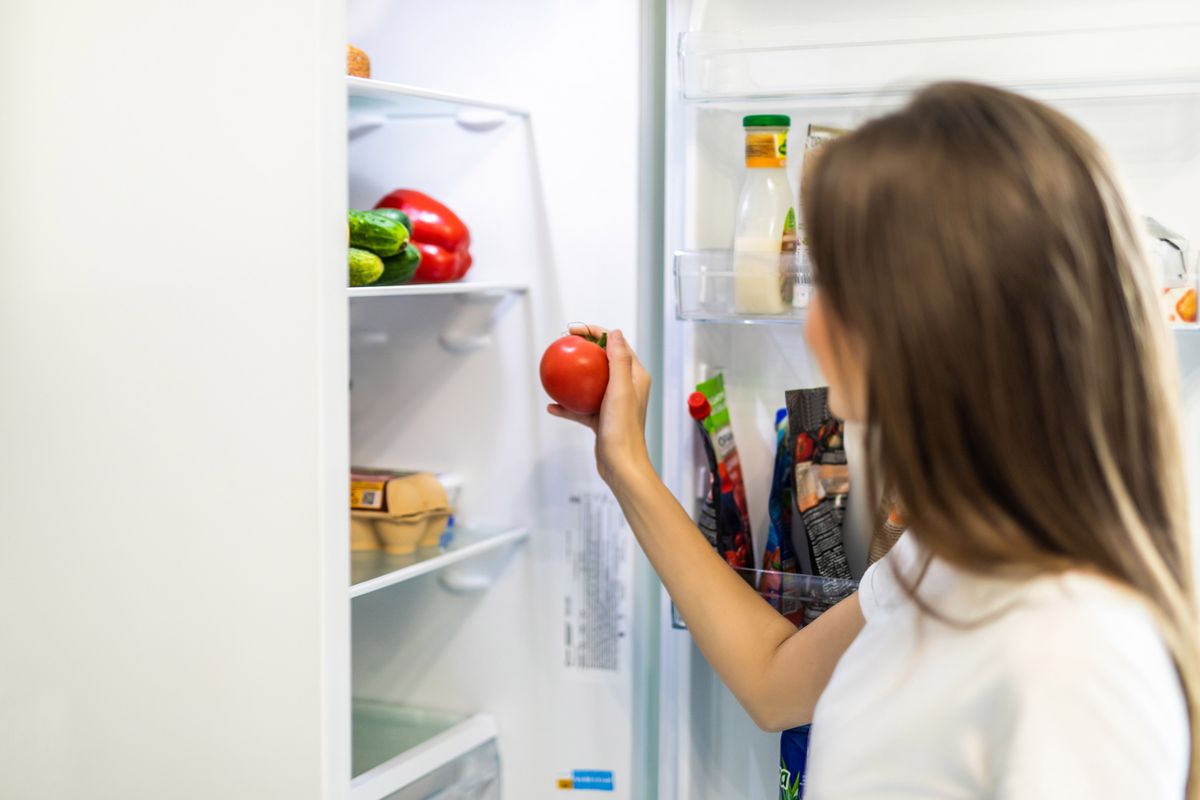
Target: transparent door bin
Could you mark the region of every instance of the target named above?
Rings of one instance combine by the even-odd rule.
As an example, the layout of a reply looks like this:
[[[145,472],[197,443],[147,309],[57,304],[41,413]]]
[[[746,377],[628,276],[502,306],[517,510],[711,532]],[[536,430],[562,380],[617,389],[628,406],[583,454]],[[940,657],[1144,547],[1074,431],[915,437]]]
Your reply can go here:
[[[1160,307],[1165,321],[1174,328],[1185,330],[1198,324],[1198,295],[1200,291],[1200,249],[1190,246],[1188,240],[1181,234],[1171,230],[1153,218],[1145,218],[1148,232],[1147,247],[1153,269],[1157,272],[1160,295]]]
[[[810,273],[802,253],[794,262],[782,262],[779,274],[738,274],[735,268],[732,250],[705,250],[701,251],[677,251],[674,256],[677,317],[682,320],[706,322],[771,323],[797,323],[803,321],[811,293]],[[745,308],[762,308],[762,304],[754,301],[768,291],[773,293],[777,288],[779,292],[778,312],[759,313]],[[752,302],[745,302],[748,295]]]
[[[938,36],[857,24],[852,28],[829,27],[814,35],[814,29],[765,28],[755,30],[685,33],[680,37],[678,53],[682,94],[685,100],[706,102],[723,101],[787,100],[790,104],[870,102],[874,98],[897,96],[933,80],[972,80],[999,85],[1052,98],[1136,96],[1195,92],[1198,80],[1196,52],[1200,23],[1178,24],[1141,24],[1068,31],[1058,29],[973,32],[947,29]],[[1113,53],[1140,53],[1137,64],[1113,57]]]
[[[850,579],[824,578],[819,576],[759,570],[737,570],[748,580],[752,579],[763,597],[781,614],[798,619],[804,624],[810,623],[826,610],[854,593],[858,587],[858,582]]]
[[[855,592],[859,586],[856,580],[828,578],[818,576],[751,569],[734,570],[760,591],[765,600],[781,614],[797,620],[801,624],[812,622],[826,610]],[[672,627],[685,630],[687,626],[672,603]]]

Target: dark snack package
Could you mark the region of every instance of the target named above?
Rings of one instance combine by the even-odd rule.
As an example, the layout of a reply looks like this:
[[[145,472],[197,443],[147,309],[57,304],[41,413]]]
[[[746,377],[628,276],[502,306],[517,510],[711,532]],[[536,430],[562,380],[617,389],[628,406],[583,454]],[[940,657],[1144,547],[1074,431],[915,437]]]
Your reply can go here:
[[[843,523],[847,509],[850,479],[844,444],[844,423],[832,416],[828,408],[826,387],[792,390],[786,393],[790,448],[794,461],[794,497],[793,540],[801,571],[822,577],[849,580],[851,575],[843,540]]]
[[[772,606],[796,625],[803,624],[803,607],[786,589],[787,575],[798,573],[797,560],[792,541],[793,494],[794,488],[791,450],[788,444],[787,409],[779,409],[776,415],[776,454],[768,503],[769,519],[768,537],[764,552],[758,588],[759,592]]]

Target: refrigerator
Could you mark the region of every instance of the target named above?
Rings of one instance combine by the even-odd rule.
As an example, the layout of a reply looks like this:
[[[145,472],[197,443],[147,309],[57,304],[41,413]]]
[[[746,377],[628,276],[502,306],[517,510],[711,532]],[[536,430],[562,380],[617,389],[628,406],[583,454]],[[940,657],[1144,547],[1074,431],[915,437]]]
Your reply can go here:
[[[530,525],[530,534],[473,608],[435,581],[354,601],[353,654],[354,696],[485,711],[496,720],[505,797],[557,797],[580,791],[649,798],[767,798],[779,791],[779,735],[759,731],[708,667],[685,631],[672,627],[669,599],[656,583],[592,469],[589,434],[545,416],[535,368],[541,348],[574,321],[624,327],[658,381],[651,430],[659,473],[688,510],[696,508],[700,462],[685,399],[700,378],[723,370],[748,493],[756,559],[762,557],[774,446],[774,419],[788,389],[824,383],[802,339],[802,306],[767,321],[734,313],[730,253],[737,195],[743,177],[741,116],[752,112],[791,115],[790,178],[796,187],[808,124],[848,128],[901,105],[914,88],[934,79],[962,77],[999,83],[1052,102],[1083,123],[1114,154],[1140,210],[1195,241],[1200,232],[1200,17],[1165,8],[1083,15],[1082,6],[966,13],[950,4],[908,4],[902,16],[882,4],[849,4],[839,11],[802,3],[671,2],[655,7],[531,3],[430,9],[397,23],[398,8],[350,2],[350,39],[378,58],[380,79],[416,74],[531,105],[486,132],[478,120],[390,122],[356,139],[357,100],[350,103],[349,203],[367,208],[396,184],[433,188],[477,227],[479,254],[470,280],[517,280],[527,289],[496,322],[489,351],[451,355],[401,325],[427,332],[445,312],[420,307],[404,312],[386,299],[351,301],[351,451],[357,464],[452,467],[464,472],[463,517]],[[457,30],[468,42],[451,68],[417,44],[393,54],[390,21],[417,37],[429,30]],[[1199,332],[1181,326],[1174,332],[1188,383],[1189,436],[1195,436]],[[454,372],[403,426],[388,415],[412,405],[408,375]],[[866,567],[867,513],[859,506],[852,517],[848,553],[855,575]],[[618,643],[606,662],[577,637],[608,637],[615,630]],[[357,336],[394,324],[387,345],[355,345]],[[408,152],[456,152],[453,164],[409,159]],[[476,659],[481,647],[491,653],[482,686]],[[518,486],[487,479],[501,473],[527,476]],[[616,178],[638,196],[610,199]],[[496,83],[477,74],[484,64],[506,77]],[[526,254],[485,259],[506,244]],[[496,415],[478,413],[480,385]],[[391,442],[371,429],[372,423],[398,430]],[[517,215],[494,213],[498,193]],[[413,341],[403,361],[393,341]]]
[[[4,28],[12,118],[2,155],[25,214],[5,213],[4,264],[54,264],[53,269],[5,269],[6,435],[4,467],[14,502],[0,504],[0,527],[10,532],[0,579],[17,600],[4,610],[15,653],[0,712],[0,782],[12,798],[122,797],[383,798],[771,798],[779,792],[779,734],[759,731],[705,663],[595,472],[589,432],[547,416],[537,371],[540,352],[573,321],[622,328],[656,379],[647,431],[657,470],[685,508],[696,508],[701,464],[685,400],[700,378],[722,370],[746,482],[756,559],[763,554],[776,413],[787,390],[824,383],[803,339],[802,305],[768,320],[737,315],[729,298],[734,209],[743,174],[741,116],[752,112],[790,114],[793,189],[808,124],[849,128],[900,105],[916,86],[945,77],[990,81],[1050,102],[1081,122],[1114,156],[1138,209],[1200,248],[1200,14],[1192,4],[1005,3],[1003,8],[938,0],[828,4],[758,0],[530,0],[421,4],[404,0],[220,0],[189,10],[126,2],[104,13],[77,0],[54,6],[25,2]],[[448,205],[469,225],[474,265],[461,283],[346,288],[345,209],[369,209],[395,188],[420,189]],[[434,471],[456,492],[453,525],[437,547],[406,556],[351,551],[346,482],[351,467]],[[1200,326],[1175,324],[1194,528],[1200,532]],[[848,522],[847,554],[857,575],[866,566],[867,514],[859,507]],[[346,42],[370,56],[371,78],[344,76]],[[87,209],[62,205],[82,185]]]

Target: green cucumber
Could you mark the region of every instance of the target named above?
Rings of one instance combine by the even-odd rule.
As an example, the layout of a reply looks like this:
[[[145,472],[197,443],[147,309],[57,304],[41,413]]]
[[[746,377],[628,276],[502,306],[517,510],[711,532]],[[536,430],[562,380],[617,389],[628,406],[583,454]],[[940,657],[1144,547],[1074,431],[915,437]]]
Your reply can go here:
[[[406,283],[412,279],[420,263],[421,258],[419,250],[411,244],[407,244],[398,254],[383,259],[384,272],[376,282],[377,285],[393,285]]]
[[[388,218],[401,223],[407,230],[411,238],[413,228],[412,223],[408,215],[404,212],[398,209],[392,208],[376,208],[371,213]]]
[[[380,278],[384,271],[384,264],[379,256],[366,250],[350,247],[348,251],[349,283],[352,287],[370,285]]]
[[[350,210],[347,216],[350,233],[350,246],[371,251],[379,256],[391,256],[399,252],[409,240],[408,229],[400,222],[368,211]]]

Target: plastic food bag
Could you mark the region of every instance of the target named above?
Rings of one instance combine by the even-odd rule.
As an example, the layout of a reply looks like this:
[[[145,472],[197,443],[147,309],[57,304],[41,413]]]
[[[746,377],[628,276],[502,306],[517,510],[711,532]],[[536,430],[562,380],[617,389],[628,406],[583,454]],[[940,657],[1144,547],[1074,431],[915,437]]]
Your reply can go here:
[[[881,501],[876,514],[876,524],[873,531],[868,556],[868,564],[874,563],[885,556],[900,537],[906,529],[906,523],[896,502],[890,497],[885,494]]]
[[[798,572],[797,559],[792,540],[793,479],[792,456],[788,443],[788,418],[786,409],[779,409],[776,415],[776,454],[768,504],[769,516],[769,527],[758,588],[763,597],[782,614],[795,624],[803,624],[803,607],[785,592],[784,579],[786,574]]]
[[[781,733],[780,756],[780,783],[779,800],[800,800],[804,794],[806,766],[811,725],[805,725],[786,730]]]
[[[827,402],[827,387],[787,391],[786,395],[789,424],[789,445],[793,457],[795,516],[793,522],[793,542],[802,572],[829,578],[850,579],[851,575],[843,540],[843,523],[848,506],[850,476],[844,444],[844,423],[830,415]]]
[[[707,434],[717,461],[721,490],[721,501],[717,508],[728,540],[721,542],[719,552],[735,570],[752,566],[750,553],[751,529],[740,461],[731,425],[729,412],[726,402],[723,373],[718,373],[697,385],[697,390],[705,396],[711,407],[711,412],[700,422]]]
[[[697,423],[697,429],[705,454],[706,477],[696,521],[699,529],[718,554],[750,584],[754,585],[753,565],[750,556],[750,529],[740,463],[730,424],[730,416],[725,400],[723,374],[717,373],[714,377],[698,385],[697,390],[688,399],[688,413]],[[672,627],[686,630],[686,624],[672,602]]]

